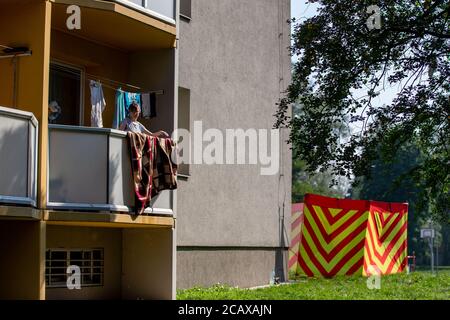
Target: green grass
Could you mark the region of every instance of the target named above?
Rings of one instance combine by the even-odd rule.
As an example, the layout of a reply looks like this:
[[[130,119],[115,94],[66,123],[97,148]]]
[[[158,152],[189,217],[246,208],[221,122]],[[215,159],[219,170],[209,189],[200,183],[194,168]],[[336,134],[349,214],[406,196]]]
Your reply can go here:
[[[291,284],[277,285],[259,289],[241,289],[223,285],[216,285],[209,288],[203,288],[197,287],[185,290],[177,290],[177,300],[369,300],[416,300],[441,299],[450,300],[450,270],[442,270],[436,275],[423,271],[416,272],[409,274],[398,274],[381,277],[381,288],[372,290],[367,289],[367,278],[360,276],[342,276],[330,279],[314,278],[302,278]]]

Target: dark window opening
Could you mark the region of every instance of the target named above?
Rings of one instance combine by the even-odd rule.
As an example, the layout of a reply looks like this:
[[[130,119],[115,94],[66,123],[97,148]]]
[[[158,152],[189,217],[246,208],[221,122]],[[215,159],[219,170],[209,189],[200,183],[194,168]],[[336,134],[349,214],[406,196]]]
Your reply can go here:
[[[184,129],[190,132],[190,90],[185,88],[179,87],[178,92],[178,129]],[[178,174],[185,176],[190,176],[190,170],[189,163],[180,163],[178,166]],[[179,142],[183,143],[184,146],[182,150],[180,155],[185,159],[190,159],[190,153],[191,147],[190,142],[187,143],[180,140]]]
[[[52,124],[77,125],[81,125],[82,121],[81,76],[81,70],[63,65],[54,63],[51,63],[50,67],[49,96],[49,123]]]
[[[180,0],[180,16],[188,20],[191,20],[191,0]]]

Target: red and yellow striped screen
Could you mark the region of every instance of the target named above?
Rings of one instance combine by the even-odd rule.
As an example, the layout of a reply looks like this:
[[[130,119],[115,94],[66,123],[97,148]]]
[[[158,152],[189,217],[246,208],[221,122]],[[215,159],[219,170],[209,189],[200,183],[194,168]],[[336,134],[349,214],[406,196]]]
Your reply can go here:
[[[295,233],[290,236],[297,241],[297,246],[292,247],[289,262],[290,271],[309,276],[316,276],[331,277],[337,275],[348,275],[357,274],[370,275],[375,273],[386,274],[395,273],[403,271],[406,265],[407,215],[407,204],[401,203],[390,203],[358,200],[338,199],[309,194],[305,196],[303,211],[303,223],[300,229],[296,225]]]

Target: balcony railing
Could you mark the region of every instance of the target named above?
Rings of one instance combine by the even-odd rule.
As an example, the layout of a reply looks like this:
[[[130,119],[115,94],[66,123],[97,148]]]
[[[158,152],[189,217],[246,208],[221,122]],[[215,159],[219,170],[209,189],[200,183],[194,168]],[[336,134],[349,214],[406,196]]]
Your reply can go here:
[[[36,206],[37,168],[38,123],[35,117],[30,113],[14,109],[0,107],[0,203],[13,204],[22,204]]]
[[[48,208],[97,211],[116,211],[129,212],[134,205],[134,199],[130,160],[128,152],[128,143],[124,132],[111,129],[53,125],[49,125],[49,142]],[[152,214],[173,214],[173,191],[166,190],[161,192],[158,196],[153,198],[149,208],[144,212]]]
[[[116,2],[129,7],[143,12],[161,20],[174,24],[176,23],[176,0],[107,0],[110,1]]]

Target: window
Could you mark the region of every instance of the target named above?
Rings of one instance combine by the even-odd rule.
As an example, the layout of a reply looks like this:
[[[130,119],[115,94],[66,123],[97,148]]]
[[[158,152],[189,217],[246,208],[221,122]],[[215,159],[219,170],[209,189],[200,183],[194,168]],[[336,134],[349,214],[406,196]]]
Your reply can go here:
[[[178,128],[188,130],[190,133],[190,90],[185,88],[179,87],[178,94]],[[189,163],[180,163],[178,166],[178,174],[182,176],[189,176],[190,174]],[[191,147],[190,143],[185,143],[180,155],[185,159],[190,159],[190,151]]]
[[[66,273],[69,266],[74,265],[80,267],[81,275],[81,287],[94,286],[99,286],[103,285],[104,271],[104,249],[61,249],[48,249],[46,252],[46,269],[45,278],[47,287],[67,287],[67,277],[71,275]]]
[[[146,2],[148,1],[145,0],[127,0],[129,1],[144,7],[146,6]]]
[[[175,20],[175,10],[176,0],[127,0],[127,1],[137,5],[140,7],[151,10],[152,11],[163,16],[172,19],[170,20]],[[118,3],[123,2],[123,0],[122,0]]]
[[[76,125],[81,125],[83,121],[82,102],[82,87],[81,83],[82,79],[82,70],[62,64],[54,62],[52,62],[50,66],[49,97],[49,123],[53,124]]]
[[[180,16],[186,19],[191,20],[191,0],[180,0]]]

